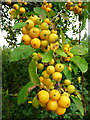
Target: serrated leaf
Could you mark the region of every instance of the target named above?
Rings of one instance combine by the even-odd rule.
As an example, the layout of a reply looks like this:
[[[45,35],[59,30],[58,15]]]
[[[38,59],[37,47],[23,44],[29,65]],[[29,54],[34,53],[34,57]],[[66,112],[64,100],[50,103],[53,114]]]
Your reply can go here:
[[[21,59],[26,59],[31,56],[31,55],[34,51],[34,49],[30,46],[22,45],[16,48],[12,51],[11,52],[10,58],[10,62],[17,61],[19,61]]]
[[[29,64],[28,70],[29,72],[29,76],[31,80],[34,84],[39,85],[40,83],[40,82],[39,78],[37,74],[37,70],[35,60],[32,59],[30,63]]]
[[[35,13],[39,13],[37,14],[40,15],[41,18],[44,19],[45,19],[47,14],[45,10],[39,7],[35,7],[34,10]],[[41,17],[41,15],[42,15],[42,16]]]
[[[81,72],[85,73],[88,69],[88,65],[87,61],[83,58],[79,56],[73,56],[75,57],[71,58],[71,61],[75,62],[73,63],[76,64],[81,71]]]
[[[82,45],[75,45],[75,47],[74,45],[70,51],[72,53],[75,55],[84,55],[88,53],[88,48]]]
[[[60,55],[64,57],[67,57],[67,53],[66,55],[64,51],[63,52],[60,48],[56,50],[56,52],[59,56]]]
[[[13,29],[19,29],[25,26],[26,24],[26,22],[19,22],[21,23],[16,23],[13,27]]]
[[[42,62],[46,63],[51,61],[53,57],[53,50],[49,50],[48,52],[40,53],[42,56]]]
[[[66,77],[66,78],[71,80],[72,79],[72,75],[71,72],[70,72],[65,64],[62,65],[64,65],[64,69],[63,72]]]
[[[36,108],[40,107],[39,106],[39,101],[37,97],[37,95],[33,98],[32,103],[32,105]]]
[[[35,84],[30,81],[30,82],[25,85],[20,91],[18,95],[18,104],[22,104],[26,102],[28,95],[28,88],[29,88],[35,85]]]
[[[77,108],[80,112],[82,115],[83,117],[84,115],[84,110],[83,105],[80,99],[73,96],[69,97],[72,99],[75,104]]]

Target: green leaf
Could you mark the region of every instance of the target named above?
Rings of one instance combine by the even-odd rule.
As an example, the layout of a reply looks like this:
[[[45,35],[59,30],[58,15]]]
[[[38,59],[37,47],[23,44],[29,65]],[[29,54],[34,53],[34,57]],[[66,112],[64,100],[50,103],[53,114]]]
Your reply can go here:
[[[36,108],[40,107],[39,106],[39,101],[37,97],[37,95],[33,98],[32,103],[32,105]]]
[[[71,61],[75,62],[73,63],[76,64],[81,71],[81,72],[85,73],[88,69],[88,65],[87,61],[83,58],[79,56],[73,56],[75,57],[71,58]]]
[[[46,63],[51,61],[53,57],[53,50],[49,50],[48,52],[40,53],[42,56],[42,62]]]
[[[59,56],[60,55],[64,57],[67,57],[67,53],[66,55],[64,51],[63,52],[60,48],[56,50],[56,52]]]
[[[70,72],[65,64],[62,65],[64,65],[64,69],[63,72],[66,77],[66,78],[71,80],[72,78],[71,72]]]
[[[73,69],[75,76],[78,72],[78,68],[73,62],[71,65],[72,71]]]
[[[34,84],[39,85],[40,83],[39,76],[38,78],[37,72],[35,60],[32,59],[30,63],[29,62],[28,72],[29,70],[29,75],[31,80]]]
[[[37,14],[40,15],[41,18],[44,19],[45,19],[47,14],[45,10],[39,7],[35,7],[34,10],[35,13],[39,13]]]
[[[60,31],[62,42],[62,46],[64,46],[66,40],[65,39],[64,33],[63,32],[61,28],[60,27]]]
[[[79,98],[73,96],[69,97],[72,99],[75,104],[77,108],[80,112],[82,115],[83,117],[84,115],[84,110],[83,105]]]
[[[22,45],[16,48],[12,51],[11,50],[10,62],[17,61],[19,61],[21,59],[26,59],[31,56],[31,55],[34,51],[34,49],[30,46]]]
[[[49,16],[47,17],[50,18],[56,15],[56,12],[53,10],[52,10],[46,14]]]
[[[13,29],[19,29],[25,26],[26,24],[26,22],[19,22],[21,23],[16,23],[13,27]]]
[[[28,95],[28,88],[33,87],[35,84],[30,81],[30,82],[25,85],[20,91],[18,95],[18,104],[22,104],[26,102]]]
[[[70,51],[72,53],[75,55],[84,55],[88,53],[88,48],[82,45],[75,45],[75,47],[74,45]]]

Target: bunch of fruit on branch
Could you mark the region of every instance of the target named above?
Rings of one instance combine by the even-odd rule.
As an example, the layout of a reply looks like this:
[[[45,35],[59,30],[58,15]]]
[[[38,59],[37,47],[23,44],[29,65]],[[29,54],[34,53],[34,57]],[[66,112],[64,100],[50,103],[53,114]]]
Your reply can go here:
[[[68,1],[65,6],[67,10],[73,11],[75,14],[82,15],[84,6],[83,7],[83,2],[81,1],[78,2],[78,4],[74,2],[70,2]]]

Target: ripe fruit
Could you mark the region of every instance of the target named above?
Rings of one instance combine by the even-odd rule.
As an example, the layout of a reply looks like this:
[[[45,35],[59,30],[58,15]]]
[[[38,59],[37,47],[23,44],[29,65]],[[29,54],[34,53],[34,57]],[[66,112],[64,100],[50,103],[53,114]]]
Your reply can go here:
[[[51,100],[48,101],[46,106],[47,110],[51,110],[55,111],[58,107],[57,101]]]
[[[55,70],[58,72],[62,72],[64,69],[64,65],[59,63],[55,65]]]
[[[48,31],[49,30],[44,30],[40,32],[40,38],[42,39],[46,39],[44,40],[48,39],[49,34]]]
[[[69,79],[65,79],[67,80],[64,80],[64,84],[68,86],[69,84],[70,86],[71,82]]]
[[[55,110],[56,114],[61,115],[65,113],[66,112],[66,108],[58,107],[56,111]]]
[[[31,37],[28,35],[26,34],[22,36],[22,42],[26,45],[30,45],[31,41]]]
[[[55,70],[54,66],[48,66],[47,69],[48,74],[52,74],[56,71]]]
[[[60,81],[62,78],[62,74],[58,72],[54,72],[52,75],[53,80],[58,81]]]
[[[23,26],[22,30],[22,34],[28,34],[28,31],[25,26],[24,28]]]
[[[52,33],[57,34],[57,31],[55,30],[51,30]]]
[[[73,93],[75,91],[75,87],[73,85],[69,85],[67,88],[67,89],[69,93]]]
[[[31,41],[31,46],[34,48],[40,48],[40,44],[41,44],[39,39],[37,38],[33,38]]]
[[[47,73],[47,71],[43,71],[42,74],[43,77],[45,78],[49,78],[50,74]]]
[[[72,71],[72,69],[69,65],[68,67],[68,70],[71,71]]]
[[[40,25],[40,29],[45,30],[47,30],[49,26],[48,25],[46,22],[44,22]]]
[[[53,100],[58,100],[60,98],[60,94],[58,90],[54,89],[55,90],[51,90],[49,94],[50,98]]]
[[[34,22],[32,20],[28,19],[26,22],[26,27],[28,30],[34,27]]]
[[[68,96],[63,96],[65,95],[61,96],[59,100],[58,101],[58,105],[61,107],[66,108],[70,106],[70,100]]]
[[[64,44],[64,48],[65,47],[69,48],[71,46],[68,44]]]
[[[26,12],[26,11],[24,7],[20,7],[19,11],[20,11],[21,14]]]
[[[82,8],[78,8],[78,14],[81,15],[83,11],[83,9]]]
[[[40,25],[42,23],[42,19],[41,18],[37,18],[36,20],[36,24]]]
[[[52,8],[52,3],[48,3],[48,7],[51,8]]]
[[[49,44],[48,40],[44,40],[42,41],[41,42],[41,46],[44,47],[48,45]]]
[[[37,28],[34,27],[30,29],[29,34],[32,38],[36,38],[39,37],[40,33],[40,30]]]
[[[32,14],[29,19],[31,19],[34,23],[36,26],[36,22],[38,18],[35,14],[34,17]]]
[[[66,47],[64,47],[64,52],[67,53],[68,53],[68,48]]]
[[[48,79],[43,79],[43,82],[42,83],[47,86],[50,86],[51,84],[52,83],[50,78],[46,78]]]
[[[50,24],[52,22],[48,19],[50,18],[47,18],[43,21],[46,22],[48,24]]]
[[[64,61],[70,61],[70,57],[66,57],[65,56]]]
[[[13,7],[16,11],[17,10],[19,9],[19,5],[18,4],[14,4]]]
[[[49,100],[49,94],[46,90],[42,90],[38,92],[38,98],[41,103],[47,103]]]
[[[41,76],[39,78],[41,83],[42,81],[43,83],[44,78]]]
[[[73,53],[68,53],[68,55],[70,58],[74,57]]]
[[[53,33],[49,35],[48,41],[51,43],[55,42],[58,38],[58,35],[57,35]]]
[[[46,12],[50,12],[51,11],[50,7],[47,7],[46,10]]]
[[[49,63],[51,65],[53,65],[55,61],[54,60],[53,58]]]
[[[43,70],[44,66],[43,64],[39,63],[38,65],[37,63],[37,67],[39,70]]]

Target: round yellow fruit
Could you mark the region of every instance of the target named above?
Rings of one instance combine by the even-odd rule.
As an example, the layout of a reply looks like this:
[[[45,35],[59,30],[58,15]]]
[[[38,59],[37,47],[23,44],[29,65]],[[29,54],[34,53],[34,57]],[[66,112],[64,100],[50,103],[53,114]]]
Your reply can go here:
[[[13,7],[16,11],[17,10],[19,9],[19,5],[18,4],[14,4]]]
[[[57,101],[51,100],[48,101],[46,106],[47,110],[50,110],[55,111],[58,107]]]
[[[38,64],[37,65],[37,69],[39,70],[43,70],[44,66],[44,65],[40,63]]]
[[[70,58],[74,57],[73,53],[68,53],[68,55]]]
[[[40,32],[40,38],[42,39],[46,39],[44,40],[48,39],[49,35],[49,34],[48,30],[44,30]]]
[[[41,44],[40,40],[37,38],[33,38],[31,41],[31,46],[34,48],[40,48],[40,44]]]
[[[28,34],[28,31],[26,27],[23,27],[22,30],[22,34]]]
[[[29,19],[29,20],[26,21],[26,28],[29,30],[34,27],[34,22],[33,21]]]
[[[53,65],[55,61],[53,58],[49,63],[51,65]]]
[[[54,72],[52,75],[53,80],[57,81],[61,81],[62,77],[62,74],[58,72]]]
[[[50,74],[47,73],[47,71],[43,71],[42,74],[43,77],[45,78],[49,78]]]
[[[31,19],[34,23],[36,26],[36,22],[38,18],[35,14],[34,17],[32,14],[29,19]]]
[[[52,85],[50,84],[52,83],[50,78],[46,78],[48,79],[43,79],[43,82],[42,83],[46,86]]]
[[[28,35],[26,34],[22,36],[22,42],[26,45],[30,45],[31,41],[31,37]]]
[[[48,25],[46,22],[44,22],[40,25],[40,29],[45,30],[47,30],[49,26]]]
[[[58,107],[56,111],[55,110],[56,114],[61,115],[65,113],[66,112],[66,108]]]
[[[56,42],[54,41],[58,40],[58,35],[57,35],[54,33],[53,33],[49,35],[48,41],[51,43]]]
[[[48,102],[49,100],[49,94],[46,90],[42,90],[38,92],[38,98],[41,103],[43,103],[43,104]]]
[[[44,47],[48,45],[49,44],[48,40],[42,40],[41,42],[41,46]]]
[[[29,34],[32,38],[35,38],[39,37],[40,33],[40,30],[38,28],[34,27],[30,29]]]
[[[24,7],[20,7],[19,11],[20,11],[21,14],[26,12],[26,11]]]
[[[58,104],[60,107],[67,108],[70,106],[70,98],[67,96],[63,96],[65,95],[61,96],[59,100],[58,99]]]
[[[72,93],[76,90],[75,89],[74,85],[70,85],[67,87],[67,91],[70,93]]]
[[[69,84],[70,86],[71,82],[69,79],[65,79],[67,80],[64,80],[64,84],[68,86]]]
[[[55,66],[55,70],[58,72],[62,72],[64,69],[64,65],[60,63],[57,63]]]
[[[47,69],[48,74],[52,74],[56,71],[55,70],[54,66],[48,66]]]
[[[46,22],[48,24],[50,24],[52,22],[48,19],[50,18],[47,18],[43,21]]]
[[[49,95],[52,100],[56,100],[56,101],[60,98],[60,94],[58,90],[54,89],[55,90],[51,90],[49,94]]]

